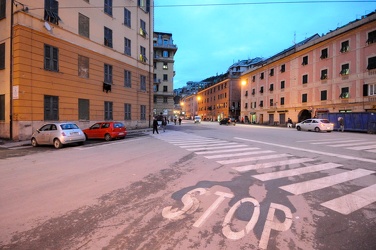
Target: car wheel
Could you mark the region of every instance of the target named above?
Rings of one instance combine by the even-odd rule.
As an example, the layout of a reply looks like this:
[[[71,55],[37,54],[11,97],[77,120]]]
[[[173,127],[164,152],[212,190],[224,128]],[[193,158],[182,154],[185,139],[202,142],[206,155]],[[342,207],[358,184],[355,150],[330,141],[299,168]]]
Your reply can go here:
[[[302,127],[298,126],[295,128],[299,131],[301,131],[301,128]]]
[[[315,127],[314,131],[316,132],[320,132],[320,128],[319,127]]]
[[[53,144],[56,149],[58,149],[62,147],[62,144],[59,139],[54,139]]]
[[[34,147],[38,146],[37,140],[34,138],[32,138],[31,141],[31,145]]]
[[[110,134],[106,134],[104,138],[106,141],[110,141],[111,139],[111,138]]]

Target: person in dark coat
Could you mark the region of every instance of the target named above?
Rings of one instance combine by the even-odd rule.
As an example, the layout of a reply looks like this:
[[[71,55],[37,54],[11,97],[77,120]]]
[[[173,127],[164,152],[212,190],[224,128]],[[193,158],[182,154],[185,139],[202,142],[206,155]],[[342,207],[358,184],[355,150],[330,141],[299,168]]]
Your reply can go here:
[[[158,122],[156,118],[154,116],[153,123],[153,135],[156,131],[157,133],[158,134],[159,134],[158,129]]]

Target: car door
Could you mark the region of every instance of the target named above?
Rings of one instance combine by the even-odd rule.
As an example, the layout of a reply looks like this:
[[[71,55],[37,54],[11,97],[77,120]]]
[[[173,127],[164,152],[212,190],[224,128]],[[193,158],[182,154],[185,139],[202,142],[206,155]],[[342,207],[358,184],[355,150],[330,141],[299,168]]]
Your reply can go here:
[[[306,119],[308,120],[303,121],[302,126],[301,125],[302,130],[311,130],[312,123],[311,125],[312,120],[310,119]]]
[[[98,135],[100,128],[101,124],[99,123],[94,123],[96,124],[92,125],[87,133],[89,138],[97,138],[100,136]]]
[[[40,131],[37,133],[35,137],[39,145],[40,144],[48,144],[49,142],[50,135],[51,131],[50,132],[51,124],[45,124],[47,125],[43,125],[38,131]]]

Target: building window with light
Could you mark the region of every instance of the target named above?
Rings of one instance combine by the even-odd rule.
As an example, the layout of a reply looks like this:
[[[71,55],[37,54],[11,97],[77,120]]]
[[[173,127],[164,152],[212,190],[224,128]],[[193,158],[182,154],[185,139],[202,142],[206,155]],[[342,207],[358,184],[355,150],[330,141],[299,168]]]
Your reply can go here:
[[[341,43],[341,47],[340,51],[341,53],[345,53],[345,52],[349,51],[349,41],[348,40]]]
[[[349,74],[349,64],[347,63],[348,64],[343,64],[341,67],[340,75],[344,76]]]
[[[327,69],[323,69],[322,71],[321,69],[321,74],[320,79],[323,80],[327,79],[328,77],[328,70]]]
[[[164,70],[168,70],[168,63],[164,62],[163,64],[163,68]]]

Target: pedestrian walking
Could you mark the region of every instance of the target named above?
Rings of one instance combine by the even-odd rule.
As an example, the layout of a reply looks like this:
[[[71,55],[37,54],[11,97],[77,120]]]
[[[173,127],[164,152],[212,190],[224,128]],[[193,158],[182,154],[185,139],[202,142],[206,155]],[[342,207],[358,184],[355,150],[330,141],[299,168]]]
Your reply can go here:
[[[165,118],[163,118],[162,123],[163,132],[165,132],[167,124],[167,119]]]
[[[288,118],[287,125],[288,128],[292,128],[293,123],[292,122],[291,118]]]
[[[339,117],[338,119],[339,125],[338,131],[344,132],[344,118],[343,117]]]
[[[154,117],[153,122],[153,135],[156,131],[157,134],[159,134],[158,129],[158,122],[156,118],[157,117]]]
[[[182,120],[179,116],[179,125],[181,125]]]

